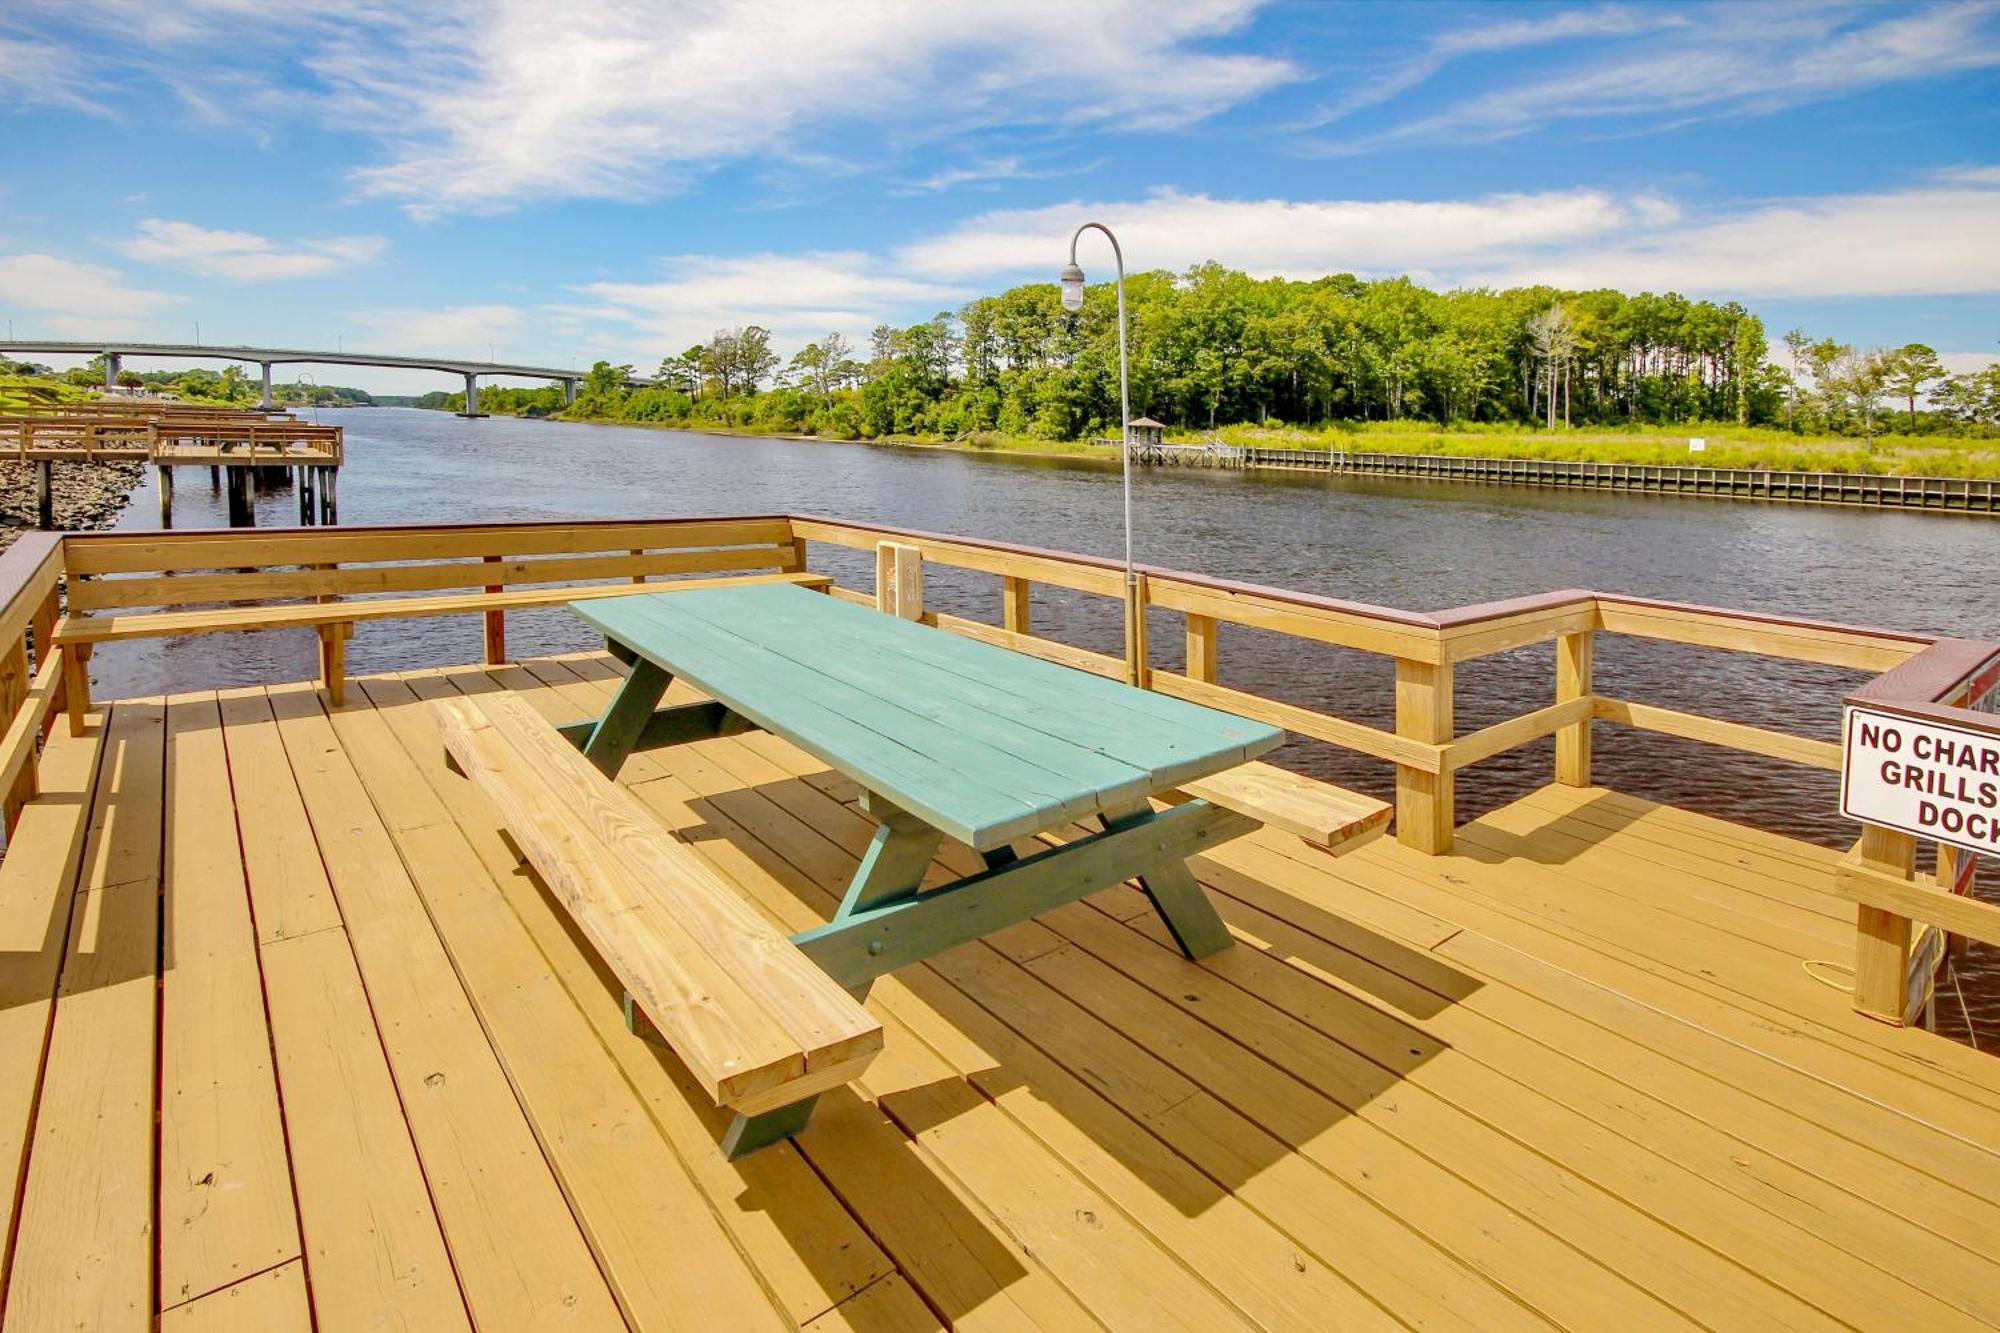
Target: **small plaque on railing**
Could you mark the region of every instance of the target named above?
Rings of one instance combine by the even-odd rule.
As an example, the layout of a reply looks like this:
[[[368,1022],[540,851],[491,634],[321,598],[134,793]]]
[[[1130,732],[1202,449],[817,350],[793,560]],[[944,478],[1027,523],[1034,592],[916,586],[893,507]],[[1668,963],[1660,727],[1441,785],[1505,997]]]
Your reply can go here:
[[[1840,805],[1842,815],[1981,853],[2000,853],[2000,736],[1860,706],[1848,706],[1844,719],[1844,752]]]

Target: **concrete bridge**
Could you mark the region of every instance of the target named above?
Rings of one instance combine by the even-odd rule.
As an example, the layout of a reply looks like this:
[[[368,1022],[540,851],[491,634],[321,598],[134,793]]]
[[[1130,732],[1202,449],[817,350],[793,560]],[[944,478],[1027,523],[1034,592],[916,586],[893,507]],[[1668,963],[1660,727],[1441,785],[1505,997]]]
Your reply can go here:
[[[0,354],[72,354],[105,357],[105,386],[113,387],[126,357],[161,357],[181,359],[216,359],[259,364],[262,374],[262,404],[272,406],[272,366],[303,363],[428,370],[464,376],[466,401],[463,416],[484,416],[478,409],[479,378],[498,376],[551,380],[563,385],[566,404],[574,401],[577,384],[586,374],[577,370],[451,358],[277,348],[237,345],[147,343],[94,340],[58,341],[42,340],[0,341]],[[654,381],[635,378],[628,381],[628,387],[642,387]]]

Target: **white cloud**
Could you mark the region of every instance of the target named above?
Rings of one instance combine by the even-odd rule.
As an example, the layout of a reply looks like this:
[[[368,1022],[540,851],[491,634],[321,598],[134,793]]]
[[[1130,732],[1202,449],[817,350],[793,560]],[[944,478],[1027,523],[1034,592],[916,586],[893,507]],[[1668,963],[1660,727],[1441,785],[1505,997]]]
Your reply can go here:
[[[308,63],[332,87],[331,112],[386,143],[388,160],[355,173],[365,192],[404,200],[413,215],[503,208],[531,198],[648,196],[702,168],[759,153],[811,155],[839,145],[841,131],[868,124],[907,141],[983,126],[1116,121],[1125,129],[1164,129],[1190,124],[1265,91],[1294,74],[1284,60],[1201,49],[1247,20],[1256,0],[1190,0],[1164,7],[1145,0],[1022,0],[999,6],[972,0],[777,3],[631,4],[592,0],[565,6],[558,22],[544,3],[511,3],[415,13],[407,24],[328,44]]]
[[[1501,49],[1511,32],[1524,40],[1547,35],[1567,21],[1604,19],[1595,35],[1614,39],[1643,35],[1644,41],[1592,47],[1586,57],[1564,69],[1510,81],[1468,97],[1452,99],[1443,91],[1426,100],[1438,108],[1374,131],[1318,145],[1323,152],[1360,153],[1412,143],[1476,143],[1511,137],[1566,121],[1592,121],[1599,128],[1657,130],[1721,115],[1764,114],[1895,83],[1929,80],[2000,65],[2000,9],[1990,4],[1938,4],[1914,10],[1862,5],[1728,4],[1702,8],[1681,25],[1644,22],[1658,11],[1597,10],[1446,35],[1422,55],[1354,95],[1323,121],[1424,86],[1457,55]]]
[[[1648,229],[1568,253],[1505,258],[1467,275],[1470,281],[1498,284],[1537,282],[1574,287],[1610,286],[1742,297],[1907,296],[2000,291],[2000,244],[1995,243],[1995,219],[2000,216],[2000,188],[1920,188],[1888,193],[1834,196],[1770,204],[1735,214]]]
[[[1771,203],[1725,212],[1693,212],[1661,196],[1626,196],[1588,189],[1455,200],[1227,200],[1165,191],[1135,202],[1073,202],[1048,208],[991,212],[902,251],[891,266],[945,282],[1053,275],[1065,257],[1068,235],[1081,218],[1102,219],[1118,233],[1132,268],[1178,270],[1210,258],[1259,276],[1307,278],[1344,270],[1371,276],[1406,274],[1433,284],[1601,286],[1734,297],[1873,296],[2000,291],[2000,246],[1993,243],[1993,219],[2000,214],[2000,188],[1969,182]],[[1092,278],[1107,276],[1108,262],[1084,254]]]
[[[1674,210],[1661,199],[1624,200],[1594,189],[1441,201],[1231,200],[1167,191],[1133,202],[1072,202],[1039,209],[995,211],[969,220],[941,236],[907,247],[901,259],[911,270],[940,278],[1019,273],[1054,275],[1066,257],[1068,236],[1081,219],[1100,219],[1117,233],[1133,268],[1177,270],[1211,258],[1260,276],[1316,276],[1331,272],[1406,273],[1433,279],[1501,253],[1560,243],[1585,243]],[[1085,267],[1096,274],[1109,267],[1101,257]]]
[[[137,235],[118,246],[122,254],[141,261],[185,269],[203,276],[252,282],[317,277],[346,271],[379,255],[387,244],[383,237],[366,235],[282,242],[249,232],[206,228],[183,221],[150,218],[141,221]]]
[[[779,346],[793,347],[835,331],[859,341],[881,320],[956,305],[974,293],[966,287],[902,273],[894,262],[857,252],[811,252],[796,255],[684,256],[665,261],[666,277],[646,282],[597,282],[576,289],[595,303],[564,308],[561,314],[572,322],[613,321],[631,335],[643,335],[645,347],[679,349],[704,340],[717,329],[755,323],[771,329]]]
[[[45,331],[65,336],[119,335],[139,326],[148,318],[186,299],[176,294],[127,286],[123,273],[109,267],[81,264],[45,254],[32,253],[0,257],[0,304],[45,313],[37,322]]]
[[[51,106],[107,117],[108,111],[91,93],[91,82],[82,63],[76,60],[73,53],[55,44],[0,35],[0,105]]]
[[[1623,37],[1687,26],[1687,16],[1660,8],[1644,9],[1615,5],[1596,9],[1569,10],[1452,30],[1436,36],[1420,54],[1348,89],[1309,123],[1321,125],[1387,101],[1429,80],[1456,59],[1468,55],[1489,54],[1587,38]]]

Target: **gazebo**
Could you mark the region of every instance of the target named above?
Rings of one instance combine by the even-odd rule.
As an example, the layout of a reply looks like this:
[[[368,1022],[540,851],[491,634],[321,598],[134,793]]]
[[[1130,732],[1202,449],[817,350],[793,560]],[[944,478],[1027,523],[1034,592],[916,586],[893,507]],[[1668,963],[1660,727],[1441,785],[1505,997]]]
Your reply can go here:
[[[1133,444],[1143,446],[1160,445],[1166,425],[1149,417],[1141,417],[1129,421],[1130,436]]]

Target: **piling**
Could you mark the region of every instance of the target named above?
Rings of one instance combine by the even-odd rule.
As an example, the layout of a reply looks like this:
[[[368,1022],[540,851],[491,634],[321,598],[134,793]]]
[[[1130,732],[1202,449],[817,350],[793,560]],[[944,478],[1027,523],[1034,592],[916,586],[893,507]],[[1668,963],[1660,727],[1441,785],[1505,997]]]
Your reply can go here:
[[[36,490],[38,525],[41,530],[47,531],[54,529],[52,482],[52,462],[46,459],[38,462]]]
[[[161,529],[171,529],[174,486],[174,474],[171,466],[161,465],[158,469],[158,496],[160,523]]]
[[[247,527],[255,525],[250,469],[243,466],[230,465],[226,469],[228,522],[230,527]]]

